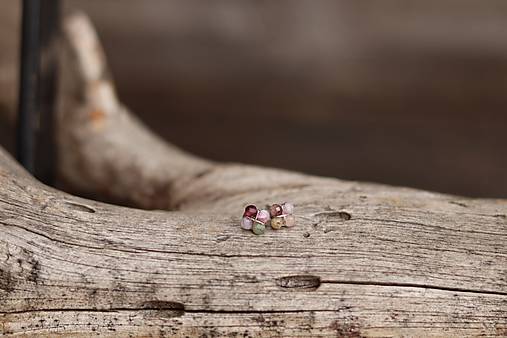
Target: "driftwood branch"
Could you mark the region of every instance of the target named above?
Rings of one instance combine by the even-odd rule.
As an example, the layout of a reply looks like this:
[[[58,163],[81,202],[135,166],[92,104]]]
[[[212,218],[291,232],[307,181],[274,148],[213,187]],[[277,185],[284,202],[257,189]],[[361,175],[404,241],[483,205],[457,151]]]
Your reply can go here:
[[[468,199],[414,190],[307,176],[283,171],[233,164],[216,164],[189,155],[153,137],[117,100],[95,35],[85,17],[75,16],[66,23],[65,85],[61,97],[59,139],[61,176],[72,190],[147,208],[171,209],[175,211],[147,211],[109,205],[76,197],[42,185],[25,173],[4,151],[0,151],[0,333],[48,336],[89,336],[96,333],[106,336],[350,336],[507,336],[507,200]],[[239,228],[238,219],[246,203],[262,204],[292,200],[296,205],[297,226],[256,236]]]
[[[186,211],[168,212],[144,211],[113,206],[74,197],[40,185],[29,177],[2,151],[0,162],[0,328],[2,333],[35,333],[49,336],[73,334],[87,336],[94,332],[122,336],[127,334],[164,336],[208,334],[212,336],[302,335],[359,336],[444,336],[505,335],[507,331],[506,201],[468,200],[417,191],[311,178],[305,183],[304,176],[285,187],[219,195],[223,190]],[[238,229],[238,215],[245,202],[292,200],[297,204],[297,227],[284,231],[270,231],[261,237]],[[245,176],[263,181],[267,177],[285,177],[284,173],[237,166],[217,168],[189,183],[192,187],[206,186],[208,182],[222,182],[224,187],[242,185]]]
[[[266,190],[213,196],[194,210],[171,212],[144,211],[113,206],[74,197],[40,185],[29,177],[3,151],[0,158],[0,320],[2,333],[59,334],[89,335],[93,332],[159,336],[208,334],[212,336],[302,335],[359,336],[463,336],[507,334],[507,281],[506,222],[507,206],[504,201],[466,200],[424,192],[312,178],[306,184],[302,175],[300,184]],[[247,201],[262,201],[292,200],[298,205],[297,227],[284,231],[269,231],[262,237],[238,229],[238,212]],[[220,168],[192,181],[192,186],[205,186],[207,181],[220,181],[225,186],[241,185],[246,174],[252,180],[257,169],[232,166]],[[268,175],[258,169],[259,181]]]

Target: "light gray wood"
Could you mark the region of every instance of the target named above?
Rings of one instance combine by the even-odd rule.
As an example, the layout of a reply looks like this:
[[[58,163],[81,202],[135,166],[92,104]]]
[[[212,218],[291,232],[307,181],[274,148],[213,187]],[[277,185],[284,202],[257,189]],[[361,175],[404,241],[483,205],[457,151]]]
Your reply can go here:
[[[301,185],[212,197],[187,210],[170,212],[137,210],[108,205],[71,196],[42,186],[26,175],[2,152],[0,178],[0,295],[1,329],[3,334],[20,333],[52,336],[72,334],[86,336],[97,332],[105,335],[166,336],[177,335],[246,336],[427,336],[504,336],[507,332],[507,294],[506,201],[469,200],[412,190],[313,178],[306,185],[301,175]],[[238,218],[245,203],[290,200],[296,202],[298,224],[295,228],[268,232],[262,237],[239,229]],[[214,174],[231,179],[221,181],[224,186],[241,185],[244,171],[250,170],[250,180],[256,171],[260,181],[270,175],[284,177],[283,172],[233,165],[219,167]],[[196,179],[194,185],[218,182],[212,173]]]
[[[196,158],[162,142],[145,129],[116,98],[98,42],[88,21],[82,16],[71,17],[65,27],[68,45],[60,117],[67,129],[59,128],[60,170],[70,186],[89,194],[105,188],[107,196],[147,208],[162,208],[174,211],[149,211],[115,206],[72,196],[42,185],[25,173],[4,151],[0,149],[0,334],[10,336],[149,336],[257,336],[420,337],[507,336],[507,200],[469,199],[403,188],[314,177],[296,173],[237,164],[219,164]],[[290,201],[296,204],[297,227],[257,235],[241,230],[238,224],[244,205]]]

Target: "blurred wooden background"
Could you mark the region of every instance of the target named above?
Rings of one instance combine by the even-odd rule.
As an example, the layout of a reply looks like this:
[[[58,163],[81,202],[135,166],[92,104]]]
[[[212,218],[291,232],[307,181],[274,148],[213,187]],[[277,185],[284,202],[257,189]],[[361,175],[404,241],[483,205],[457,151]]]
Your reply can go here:
[[[416,1],[298,0],[261,1],[215,0],[152,0],[142,1],[66,0],[66,10],[81,8],[91,16],[99,31],[112,67],[121,99],[153,129],[169,141],[196,154],[222,161],[237,161],[292,169],[315,174],[409,186],[470,196],[507,197],[507,18],[507,1],[445,0]],[[13,71],[0,68],[0,90],[13,91],[4,85]],[[0,141],[12,147],[10,131],[0,124]],[[17,53],[15,48],[4,48],[0,55],[0,63]],[[12,47],[16,32],[0,31],[0,41],[9,40]],[[11,9],[9,21],[16,19],[17,9]]]

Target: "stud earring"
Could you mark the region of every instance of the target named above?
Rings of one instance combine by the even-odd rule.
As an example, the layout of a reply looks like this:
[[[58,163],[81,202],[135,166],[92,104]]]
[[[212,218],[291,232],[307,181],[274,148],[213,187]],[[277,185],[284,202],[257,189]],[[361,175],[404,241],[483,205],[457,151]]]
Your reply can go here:
[[[282,204],[274,204],[269,207],[269,211],[271,218],[270,224],[273,229],[277,230],[284,226],[287,227],[293,227],[295,224],[295,217],[292,215],[294,210],[294,205],[286,202]]]
[[[246,230],[251,230],[254,234],[259,235],[263,234],[265,232],[265,228],[270,219],[270,213],[266,210],[262,209],[260,210],[254,205],[248,205],[245,209],[241,223],[241,227]]]

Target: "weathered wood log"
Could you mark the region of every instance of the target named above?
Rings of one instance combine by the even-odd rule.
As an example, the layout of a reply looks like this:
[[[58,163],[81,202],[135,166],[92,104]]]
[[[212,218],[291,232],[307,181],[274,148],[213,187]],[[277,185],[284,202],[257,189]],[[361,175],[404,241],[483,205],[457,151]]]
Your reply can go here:
[[[215,159],[240,161],[301,170],[323,175],[386,182],[479,197],[507,197],[507,157],[503,156],[507,137],[503,129],[507,122],[507,96],[503,94],[507,76],[507,45],[503,42],[507,24],[507,1],[441,0],[392,1],[379,5],[378,1],[329,0],[294,0],[249,2],[165,0],[107,2],[83,0],[65,0],[62,5],[84,9],[98,26],[115,73],[116,84],[124,102],[163,137],[184,148]],[[0,110],[16,107],[20,1],[2,1],[0,7]],[[237,127],[238,119],[271,120],[264,131],[269,138],[248,137],[230,146],[230,140],[242,137],[243,129]],[[5,144],[14,138],[11,129],[0,123],[0,143]],[[301,152],[280,157],[271,144],[281,147],[298,147]],[[242,148],[247,146],[259,150],[255,158],[245,155]],[[329,153],[337,154],[348,161],[336,161]],[[214,139],[210,145],[202,146],[208,138]],[[194,125],[194,120],[205,121]]]
[[[505,336],[507,332],[507,296],[506,201],[472,200],[406,189],[314,178],[243,166],[219,166],[187,182],[188,191],[202,191],[202,187],[223,187],[218,191],[205,191],[188,210],[173,212],[144,211],[108,205],[71,196],[43,186],[24,173],[5,153],[0,153],[0,333],[5,334],[88,336],[93,333],[115,336],[198,336],[382,336]],[[240,230],[237,223],[243,205],[248,202],[260,203],[288,200],[296,202],[298,226],[289,230],[269,231],[262,237]],[[270,182],[290,178],[290,183],[273,188],[243,189],[246,176],[249,181]]]
[[[0,331],[3,335],[50,336],[220,336],[503,336],[507,335],[507,201],[462,198],[408,189],[314,177],[288,172],[234,164],[218,164],[192,157],[160,141],[141,126],[117,100],[92,31],[83,17],[75,17],[66,26],[67,37],[79,31],[80,39],[69,38],[69,70],[61,107],[65,130],[60,127],[61,171],[73,188],[92,195],[106,186],[105,198],[125,200],[128,204],[176,211],[146,211],[109,205],[69,195],[41,185],[23,171],[4,151],[0,150]],[[246,203],[262,204],[288,200],[296,204],[297,227],[256,236],[239,228],[238,219]]]
[[[283,187],[309,184],[313,179],[299,174],[287,173],[280,175],[280,171],[265,169],[263,175],[258,176],[258,169],[253,170],[249,167],[241,166],[231,172],[220,170],[231,166],[218,164],[190,155],[163,141],[145,128],[117,98],[104,55],[96,34],[88,18],[80,13],[67,18],[64,27],[65,39],[62,72],[62,90],[60,97],[58,136],[60,181],[69,189],[83,195],[95,195],[104,200],[149,209],[181,209],[207,202],[213,197],[217,198],[266,189],[270,190]]]
[[[238,161],[300,170],[328,176],[391,183],[478,197],[507,197],[507,158],[504,154],[507,137],[503,127],[507,124],[507,97],[504,92],[507,75],[507,45],[503,42],[507,27],[507,2],[500,0],[428,0],[379,2],[374,0],[317,0],[245,1],[152,0],[148,3],[131,0],[117,2],[66,0],[68,7],[83,8],[98,26],[114,71],[121,98],[151,127],[170,142],[214,159]],[[237,120],[271,121],[262,129],[268,137],[243,137],[244,129],[238,128]],[[238,145],[230,145],[230,140],[242,137],[241,145],[259,150],[255,158],[246,155]],[[272,144],[285,148],[299,147],[300,152],[279,156]],[[329,153],[337,154],[348,161],[336,161]],[[211,145],[203,146],[206,138],[214,139]],[[187,136],[194,125],[194,137]]]

